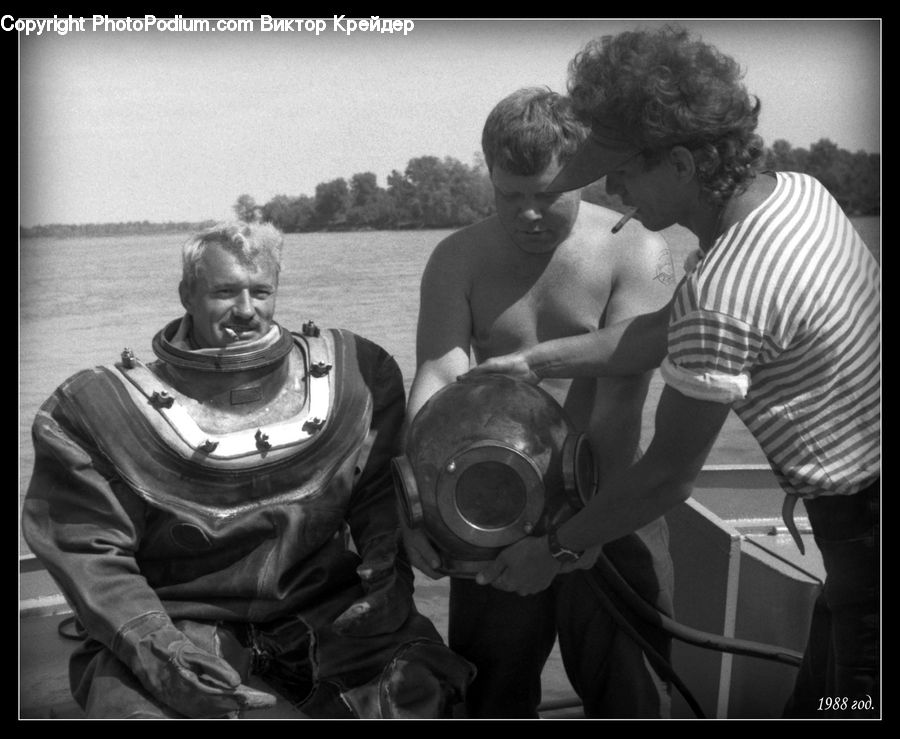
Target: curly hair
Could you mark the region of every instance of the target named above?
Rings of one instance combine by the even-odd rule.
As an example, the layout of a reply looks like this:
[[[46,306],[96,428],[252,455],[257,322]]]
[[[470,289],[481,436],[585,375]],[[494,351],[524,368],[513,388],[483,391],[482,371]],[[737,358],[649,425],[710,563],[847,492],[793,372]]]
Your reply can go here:
[[[555,155],[558,163],[564,164],[571,158],[588,135],[589,129],[574,112],[570,99],[545,87],[528,87],[517,90],[503,99],[493,108],[484,125],[482,136],[482,147],[489,172],[497,164],[513,174],[523,176],[539,175],[548,166]]]
[[[219,223],[194,235],[183,244],[182,251],[182,280],[188,289],[192,289],[199,276],[200,260],[207,246],[217,244],[236,257],[241,264],[252,265],[266,261],[274,266],[276,279],[280,271],[282,255],[283,235],[276,227],[269,223],[247,223],[240,221]]]
[[[741,81],[743,74],[737,63],[711,45],[691,37],[687,30],[674,26],[666,26],[655,31],[632,31],[592,40],[571,61],[569,67],[569,92],[578,115],[587,121],[601,119],[621,130],[643,154],[647,167],[658,163],[665,151],[676,145],[684,146],[691,150],[697,163],[699,183],[713,203],[722,203],[733,193],[745,189],[760,166],[764,154],[763,139],[755,133],[760,109],[759,99],[748,94]]]

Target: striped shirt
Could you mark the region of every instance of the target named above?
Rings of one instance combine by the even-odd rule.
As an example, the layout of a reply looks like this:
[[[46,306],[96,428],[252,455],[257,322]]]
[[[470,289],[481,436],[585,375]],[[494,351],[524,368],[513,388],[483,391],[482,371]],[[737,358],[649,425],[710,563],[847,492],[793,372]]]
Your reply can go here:
[[[729,403],[760,444],[784,490],[796,495],[853,494],[872,481],[880,470],[880,267],[836,202],[819,182],[808,175],[778,172],[776,187],[764,203],[724,233],[678,288],[670,320],[667,356],[660,371],[667,384],[690,397]]]

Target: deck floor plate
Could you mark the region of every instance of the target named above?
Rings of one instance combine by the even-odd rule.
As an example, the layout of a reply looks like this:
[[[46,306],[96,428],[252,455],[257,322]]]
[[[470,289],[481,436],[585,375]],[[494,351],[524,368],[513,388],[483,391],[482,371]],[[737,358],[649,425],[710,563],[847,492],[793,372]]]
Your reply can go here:
[[[68,659],[77,642],[62,637],[58,631],[59,624],[66,616],[60,615],[20,618],[19,635],[20,708],[19,717],[26,719],[53,719],[82,718],[82,712],[71,696],[67,674]],[[23,659],[23,652],[27,652],[27,659]]]

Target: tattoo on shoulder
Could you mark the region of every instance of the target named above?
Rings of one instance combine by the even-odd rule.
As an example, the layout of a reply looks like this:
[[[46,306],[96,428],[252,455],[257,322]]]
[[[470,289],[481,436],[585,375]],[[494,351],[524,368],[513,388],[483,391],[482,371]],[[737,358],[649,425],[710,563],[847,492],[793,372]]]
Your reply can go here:
[[[666,248],[659,255],[655,268],[655,274],[653,279],[658,281],[665,285],[672,285],[675,283],[674,268],[670,250]]]

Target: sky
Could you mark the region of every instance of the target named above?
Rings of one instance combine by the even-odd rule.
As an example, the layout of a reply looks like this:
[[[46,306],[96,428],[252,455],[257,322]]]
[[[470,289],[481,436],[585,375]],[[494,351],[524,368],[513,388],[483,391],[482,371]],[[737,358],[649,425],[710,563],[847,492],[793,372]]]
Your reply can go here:
[[[745,71],[744,83],[762,102],[759,131],[768,145],[779,138],[804,149],[825,137],[849,151],[880,152],[881,28],[880,20],[740,19],[393,19],[412,22],[409,33],[346,32],[346,20],[335,27],[331,16],[318,35],[295,20],[292,30],[264,29],[262,16],[256,16],[250,30],[121,30],[109,25],[94,29],[86,16],[83,31],[31,33],[0,29],[0,42],[18,42],[19,84],[19,193],[21,226],[132,221],[196,221],[234,217],[232,206],[242,193],[262,204],[276,195],[314,195],[318,183],[373,171],[383,188],[391,171],[403,171],[411,158],[429,155],[475,164],[484,119],[497,101],[517,88],[541,84],[565,93],[567,62],[592,37],[676,21],[735,58]]]

